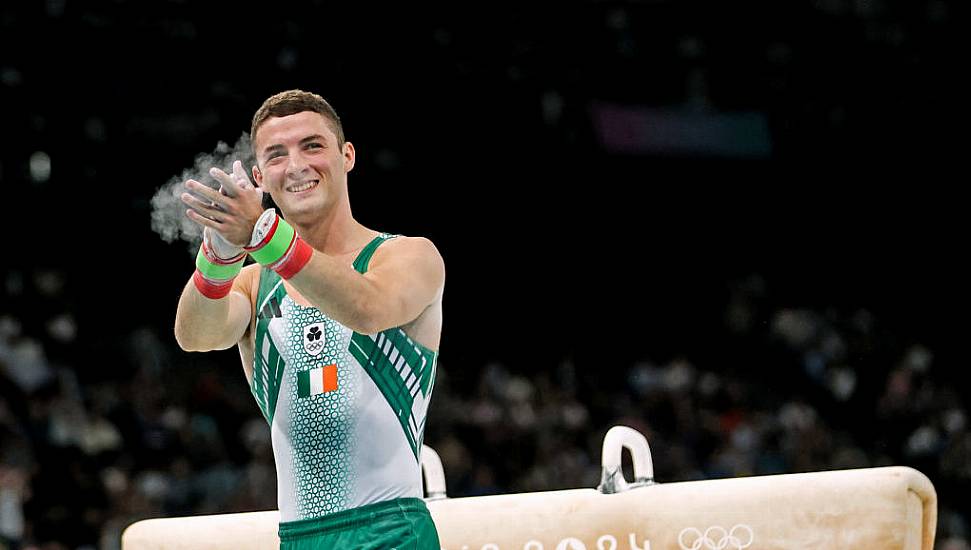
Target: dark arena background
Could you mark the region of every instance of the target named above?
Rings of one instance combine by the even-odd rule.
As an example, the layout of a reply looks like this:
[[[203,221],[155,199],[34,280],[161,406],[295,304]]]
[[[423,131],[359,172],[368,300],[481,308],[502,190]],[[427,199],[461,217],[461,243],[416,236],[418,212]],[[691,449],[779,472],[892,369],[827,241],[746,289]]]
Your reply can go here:
[[[334,105],[359,156],[348,181],[356,218],[371,228],[433,239],[445,259],[447,278],[439,371],[424,441],[442,455],[450,497],[595,487],[600,479],[600,445],[609,426],[625,424],[648,436],[660,482],[898,465],[916,467],[933,481],[939,500],[936,549],[969,550],[971,447],[967,386],[967,223],[964,167],[956,163],[966,138],[956,2],[942,0],[604,1],[426,6],[286,1],[251,5],[228,2],[20,0],[0,4],[0,176],[4,238],[0,296],[0,549],[119,549],[122,529],[140,519],[275,509],[276,487],[267,427],[246,386],[236,350],[194,355],[178,349],[172,331],[178,297],[194,267],[187,242],[165,242],[152,228],[152,196],[220,143],[235,144],[265,97],[292,87],[318,92]]]

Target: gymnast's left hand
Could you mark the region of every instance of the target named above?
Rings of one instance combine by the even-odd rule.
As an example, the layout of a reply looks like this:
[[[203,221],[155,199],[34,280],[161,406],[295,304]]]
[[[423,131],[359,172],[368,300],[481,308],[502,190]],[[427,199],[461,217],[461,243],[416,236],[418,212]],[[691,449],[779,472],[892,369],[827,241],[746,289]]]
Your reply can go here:
[[[255,223],[263,212],[263,192],[251,182],[240,161],[234,161],[231,175],[216,167],[210,168],[210,174],[222,185],[218,191],[190,178],[184,183],[189,192],[184,192],[180,198],[189,208],[186,213],[191,220],[218,233],[229,243],[241,247],[249,244]]]

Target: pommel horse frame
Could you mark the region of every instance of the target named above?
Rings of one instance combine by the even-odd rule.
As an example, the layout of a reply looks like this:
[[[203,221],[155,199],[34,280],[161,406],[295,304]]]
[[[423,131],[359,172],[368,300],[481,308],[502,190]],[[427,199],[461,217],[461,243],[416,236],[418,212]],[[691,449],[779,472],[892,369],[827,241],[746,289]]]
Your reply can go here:
[[[907,467],[888,467],[669,483],[655,483],[650,449],[644,436],[629,427],[615,426],[605,436],[602,453],[602,478],[598,488],[459,498],[447,498],[444,472],[439,456],[428,446],[423,447],[422,460],[428,506],[438,529],[443,550],[840,550],[933,550],[938,502],[933,484],[922,473]],[[278,548],[278,511],[143,520],[128,527],[122,537],[122,550],[179,550],[183,549],[262,550]],[[620,466],[623,448],[631,453],[635,480],[627,482]]]

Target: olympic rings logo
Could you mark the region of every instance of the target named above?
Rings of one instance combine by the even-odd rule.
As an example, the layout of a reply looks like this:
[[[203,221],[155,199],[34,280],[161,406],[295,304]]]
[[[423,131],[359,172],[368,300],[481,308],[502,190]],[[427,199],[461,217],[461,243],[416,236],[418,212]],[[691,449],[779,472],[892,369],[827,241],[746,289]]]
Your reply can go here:
[[[309,354],[314,356],[319,354],[323,351],[326,342],[325,333],[325,325],[322,323],[314,323],[304,327],[304,340],[303,340],[305,351]]]
[[[754,533],[750,526],[743,524],[738,524],[727,530],[720,526],[712,526],[702,532],[698,529],[691,527],[683,529],[678,536],[678,542],[682,550],[742,550],[752,545],[754,541]]]

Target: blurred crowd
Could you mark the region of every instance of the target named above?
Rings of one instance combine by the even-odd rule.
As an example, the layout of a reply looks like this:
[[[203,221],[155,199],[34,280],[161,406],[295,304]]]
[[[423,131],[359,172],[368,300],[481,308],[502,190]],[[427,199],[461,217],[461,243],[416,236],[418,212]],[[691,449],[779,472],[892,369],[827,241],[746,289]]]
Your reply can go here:
[[[724,113],[762,113],[771,135],[771,160],[798,160],[791,173],[815,167],[841,183],[834,159],[857,162],[867,181],[883,181],[872,173],[911,158],[923,171],[901,198],[936,180],[928,175],[957,143],[944,128],[955,119],[958,21],[955,1],[821,0],[785,3],[583,2],[574,7],[521,3],[515,10],[428,9],[402,4],[400,17],[342,16],[351,5],[326,6],[334,42],[356,57],[320,71],[320,37],[301,4],[301,21],[263,21],[261,41],[238,41],[228,53],[223,29],[250,24],[248,11],[175,2],[49,2],[0,4],[0,39],[5,45],[0,80],[11,138],[0,149],[0,181],[15,192],[9,204],[43,204],[50,223],[36,222],[37,208],[10,208],[14,223],[60,244],[64,227],[83,227],[89,235],[126,227],[131,251],[142,253],[159,240],[147,230],[149,187],[170,177],[171,165],[145,160],[155,148],[171,159],[187,158],[240,131],[258,98],[286,83],[320,88],[352,122],[362,150],[360,168],[388,194],[405,182],[445,175],[447,184],[425,186],[444,204],[469,198],[453,177],[475,178],[470,160],[514,138],[530,146],[529,155],[507,155],[508,171],[536,177],[516,192],[536,225],[563,221],[550,214],[544,182],[572,178],[598,141],[590,122],[600,104],[671,107],[707,128]],[[638,344],[644,354],[628,364],[595,364],[564,347],[556,367],[524,370],[505,356],[465,365],[455,352],[442,354],[424,441],[440,453],[451,497],[597,486],[602,438],[611,425],[630,425],[649,438],[658,482],[893,465],[915,466],[932,480],[939,495],[938,550],[971,550],[971,434],[954,358],[865,306],[780,300],[772,277],[755,274],[733,281],[720,307],[723,319],[717,341],[700,341],[677,352],[656,351],[648,332]],[[143,518],[274,509],[275,475],[267,425],[252,400],[235,353],[184,354],[167,329],[176,305],[129,280],[94,287],[61,269],[19,267],[0,272],[0,550],[117,550],[124,527]],[[638,153],[660,155],[635,164],[637,155],[595,159],[595,175],[608,200],[631,202],[694,180],[682,172],[694,162],[673,162],[649,146]],[[440,233],[474,249],[476,217],[465,208],[443,208]],[[25,264],[51,262],[51,250],[14,238],[10,257]],[[815,180],[775,199],[783,217],[818,190]],[[909,236],[925,222],[914,205],[892,215]],[[749,180],[751,174],[700,161],[721,181]],[[837,203],[856,191],[865,195],[867,209],[894,192],[887,186],[879,196],[841,185]],[[139,55],[140,64],[113,65],[120,44]],[[24,47],[54,34],[73,47]],[[428,143],[438,146],[438,170],[425,170]],[[67,246],[60,252],[82,264],[90,257]],[[638,207],[632,226],[660,212]],[[442,350],[459,330],[446,320]],[[144,293],[138,316],[125,296]],[[84,82],[64,101],[64,81]],[[674,231],[699,223],[695,218],[676,221]],[[832,223],[819,211],[813,231]],[[935,196],[929,218],[947,204]],[[165,279],[166,262],[157,262],[155,276]],[[478,210],[491,213],[488,192]],[[494,208],[512,208],[506,194]]]
[[[631,365],[587,366],[565,357],[557,368],[518,373],[498,361],[483,365],[454,365],[447,356],[441,360],[425,441],[442,456],[450,497],[594,487],[600,482],[599,455],[604,434],[612,425],[629,425],[648,437],[654,457],[656,479],[661,482],[909,464],[929,476],[940,495],[937,549],[968,550],[970,511],[965,491],[971,484],[971,440],[965,403],[929,347],[898,334],[867,310],[810,309],[772,306],[770,281],[753,275],[732,283],[724,313],[725,351],[717,365],[692,361],[691,349],[672,357],[643,359]],[[79,344],[79,328],[70,311],[70,288],[63,272],[42,271],[5,273],[0,332],[0,547],[36,550],[118,549],[123,528],[143,518],[275,509],[275,476],[267,426],[252,402],[235,354],[188,354],[177,349],[171,337],[148,327],[115,326],[118,336],[103,348]]]

